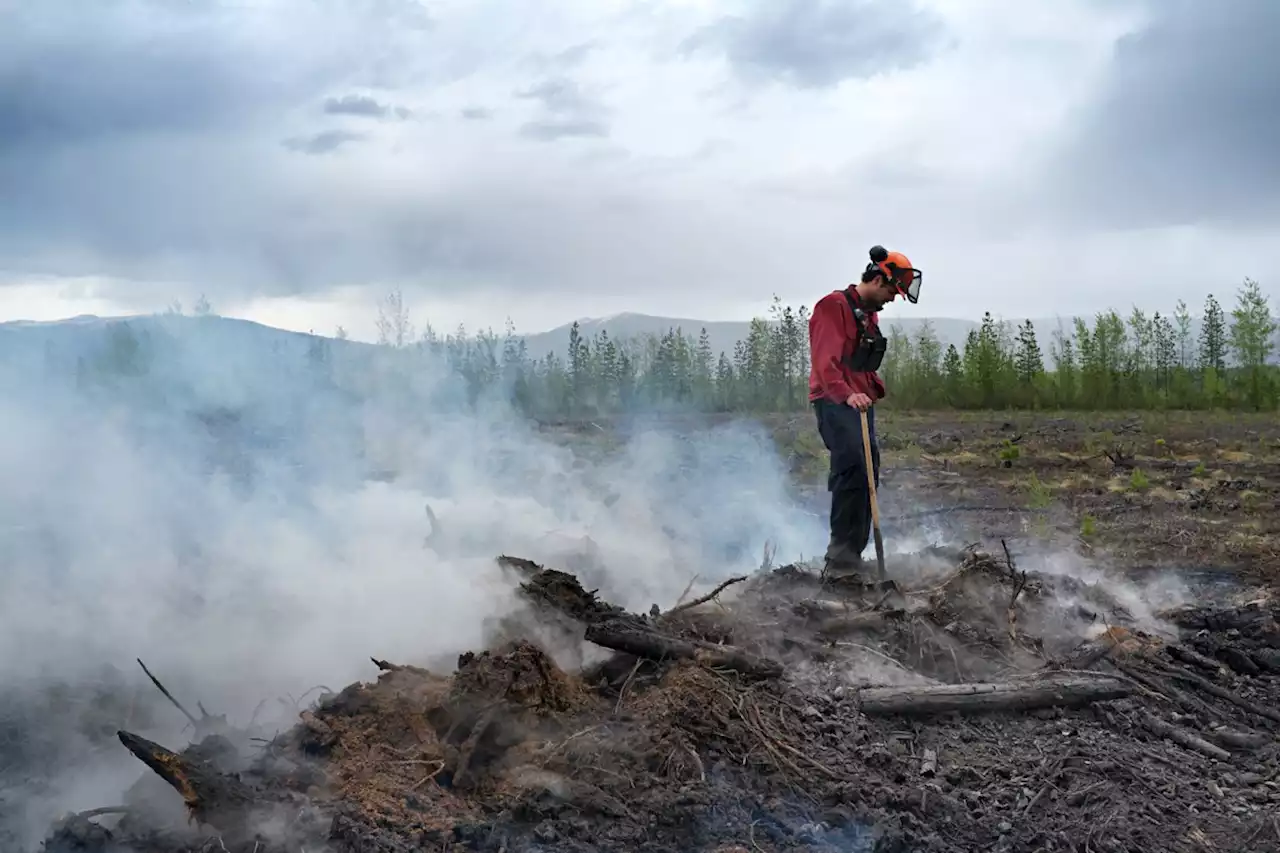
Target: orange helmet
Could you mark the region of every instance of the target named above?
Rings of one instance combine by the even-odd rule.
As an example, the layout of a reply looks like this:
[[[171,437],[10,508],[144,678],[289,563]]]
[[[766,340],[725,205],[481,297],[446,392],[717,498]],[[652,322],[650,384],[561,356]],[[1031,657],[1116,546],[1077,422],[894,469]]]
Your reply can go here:
[[[877,244],[869,251],[871,262],[867,267],[867,272],[875,269],[882,273],[886,281],[893,283],[900,294],[913,304],[917,303],[922,281],[922,272],[912,267],[910,260],[901,252],[890,252]]]

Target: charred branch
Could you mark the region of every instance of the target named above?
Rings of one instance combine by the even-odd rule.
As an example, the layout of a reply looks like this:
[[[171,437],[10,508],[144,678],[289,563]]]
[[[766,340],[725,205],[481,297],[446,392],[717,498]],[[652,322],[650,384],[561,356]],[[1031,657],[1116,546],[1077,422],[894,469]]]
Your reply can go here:
[[[229,832],[243,828],[247,809],[255,799],[252,789],[236,777],[220,772],[208,761],[195,761],[140,736],[122,730],[116,734],[122,744],[136,757],[179,793],[192,816],[201,822]]]
[[[731,669],[757,678],[779,678],[783,672],[781,663],[753,655],[731,646],[712,644],[680,639],[644,629],[625,620],[610,620],[588,626],[584,639],[603,647],[652,660],[695,660],[709,667]]]
[[[1134,693],[1133,686],[1117,679],[1101,677],[1097,678],[1073,677],[1020,682],[952,684],[917,687],[879,687],[862,689],[859,694],[862,713],[870,715],[928,716],[949,713],[981,713],[995,711],[1022,711],[1054,707],[1078,707],[1092,703],[1128,697]]]

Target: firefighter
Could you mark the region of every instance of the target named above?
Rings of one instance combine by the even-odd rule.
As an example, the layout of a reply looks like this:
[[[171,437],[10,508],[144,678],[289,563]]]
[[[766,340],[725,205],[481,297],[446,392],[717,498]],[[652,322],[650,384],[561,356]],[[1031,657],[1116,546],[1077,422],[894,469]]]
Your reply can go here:
[[[836,577],[861,574],[862,552],[869,541],[871,521],[870,498],[865,465],[860,410],[866,412],[872,452],[871,466],[875,483],[879,484],[880,455],[875,432],[874,404],[886,395],[885,385],[878,373],[888,342],[879,329],[878,311],[901,295],[913,305],[917,302],[923,276],[904,255],[875,245],[860,282],[828,294],[815,304],[809,323],[811,366],[809,398],[815,412],[818,430],[831,458],[827,489],[831,492],[830,535],[823,573]]]

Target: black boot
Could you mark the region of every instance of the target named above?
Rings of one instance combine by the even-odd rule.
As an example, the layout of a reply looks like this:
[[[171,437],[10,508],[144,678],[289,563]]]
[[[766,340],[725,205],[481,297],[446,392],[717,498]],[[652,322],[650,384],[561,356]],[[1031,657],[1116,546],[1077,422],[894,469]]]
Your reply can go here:
[[[823,577],[831,580],[862,577],[863,562],[860,553],[854,550],[848,545],[833,540],[828,546],[824,561]]]

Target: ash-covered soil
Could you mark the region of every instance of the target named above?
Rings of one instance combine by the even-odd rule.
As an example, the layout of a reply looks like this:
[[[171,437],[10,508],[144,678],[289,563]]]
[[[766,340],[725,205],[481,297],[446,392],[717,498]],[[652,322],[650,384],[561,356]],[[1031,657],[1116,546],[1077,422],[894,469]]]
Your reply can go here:
[[[290,729],[266,740],[203,714],[193,744],[158,744],[135,730],[115,733],[116,747],[137,756],[141,778],[107,814],[70,815],[50,829],[43,853],[395,853],[423,850],[532,851],[1066,851],[1280,851],[1280,602],[1259,591],[1206,607],[1150,615],[1133,612],[1103,586],[1018,569],[1016,555],[969,550],[918,555],[931,568],[914,587],[824,579],[805,566],[766,567],[709,597],[638,615],[603,602],[573,575],[518,559],[498,558],[529,604],[529,614],[502,624],[489,648],[461,655],[453,673],[371,659],[375,678],[317,698]],[[567,670],[559,651],[586,645],[611,652],[605,661]]]

